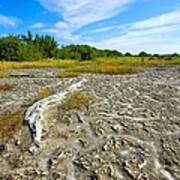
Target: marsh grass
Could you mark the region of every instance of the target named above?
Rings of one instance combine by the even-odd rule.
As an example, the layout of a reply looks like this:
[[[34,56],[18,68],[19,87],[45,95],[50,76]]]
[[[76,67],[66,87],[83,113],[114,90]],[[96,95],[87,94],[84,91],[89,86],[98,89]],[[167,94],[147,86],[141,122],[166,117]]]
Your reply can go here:
[[[130,66],[123,66],[111,65],[102,64],[98,65],[86,66],[81,66],[73,68],[70,69],[71,72],[84,73],[102,74],[108,74],[112,75],[123,74],[131,74],[136,73],[140,70],[136,67]]]
[[[21,128],[23,124],[24,109],[18,109],[17,111],[13,112],[0,112],[0,140],[5,141],[10,139],[15,133],[15,132]]]
[[[75,109],[80,109],[81,107],[85,107],[89,105],[94,102],[94,97],[93,97],[82,92],[73,92],[69,94],[63,101],[60,106],[60,108],[66,112],[67,111]]]
[[[79,62],[78,61],[68,60],[56,60],[48,61],[44,60],[43,62],[43,60],[41,61],[24,62],[5,62],[7,61],[0,62],[0,71],[4,70],[13,69],[26,69],[43,68],[68,68],[76,66]]]
[[[60,72],[58,75],[59,78],[74,78],[79,76],[80,74],[80,72],[77,72],[73,71],[75,72],[67,71],[62,71],[64,72]]]
[[[4,61],[0,62],[0,71],[4,71],[10,69],[23,69],[44,68],[59,68],[64,69],[66,70],[62,73],[58,76],[64,78],[67,77],[77,77],[79,74],[84,73],[94,73],[115,74],[130,74],[138,72],[141,68],[155,66],[170,64],[180,64],[180,58],[177,58],[173,60],[154,59],[135,57],[121,57],[117,58],[100,58],[93,60],[89,61],[67,60],[47,60],[28,62],[8,62]],[[2,73],[0,73],[0,77],[5,77],[6,75]]]
[[[3,72],[0,72],[0,79],[3,78],[8,78],[9,76],[9,75]]]
[[[47,97],[53,94],[51,90],[50,92],[50,89],[47,87],[43,87],[39,89],[38,92],[37,99],[42,99]]]
[[[2,83],[4,84],[0,84],[0,91],[9,91],[13,90],[16,86],[15,84],[7,83]]]

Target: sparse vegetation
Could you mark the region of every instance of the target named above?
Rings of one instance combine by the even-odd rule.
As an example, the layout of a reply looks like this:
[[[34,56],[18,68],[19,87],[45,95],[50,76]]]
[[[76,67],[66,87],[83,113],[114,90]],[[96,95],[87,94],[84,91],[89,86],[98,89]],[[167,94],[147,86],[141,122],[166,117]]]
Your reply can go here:
[[[56,60],[52,61],[42,61],[26,62],[28,61],[20,62],[5,62],[7,61],[0,62],[0,70],[2,71],[10,69],[25,69],[42,68],[46,68],[50,67],[57,68],[68,68],[76,66],[76,65],[80,63],[77,61],[69,60],[61,61]]]
[[[5,78],[9,77],[8,74],[4,73],[5,72],[0,72],[0,80],[1,78]]]
[[[62,72],[60,72],[58,76],[58,77],[63,78],[72,78],[77,77],[81,74],[78,72],[64,71]]]
[[[115,74],[130,74],[135,73],[142,69],[144,67],[155,66],[169,64],[180,64],[180,58],[172,59],[174,60],[156,59],[149,59],[148,57],[144,57],[143,60],[139,57],[121,57],[117,58],[99,58],[95,60],[91,61],[87,61],[67,60],[55,60],[49,61],[19,62],[6,62],[4,61],[0,62],[0,78],[8,77],[9,76],[2,71],[4,71],[10,69],[23,69],[44,68],[60,68],[66,70],[64,71],[59,73],[59,77],[63,78],[68,77],[76,77],[80,75],[82,73],[94,73]]]
[[[88,106],[90,104],[94,101],[94,98],[93,97],[82,92],[73,92],[69,94],[64,100],[60,106],[61,109],[65,111],[68,111],[74,109],[79,109],[84,106]]]
[[[52,95],[52,93],[48,87],[42,87],[44,88],[40,88],[38,92],[38,99],[42,99],[51,95]]]
[[[0,139],[5,141],[10,139],[15,133],[15,132],[20,129],[23,123],[23,119],[24,111],[23,109],[20,109],[14,112],[0,112]]]
[[[73,68],[70,69],[70,72],[83,73],[87,73],[104,74],[109,74],[113,75],[114,74],[132,74],[138,72],[138,68],[137,67],[129,66],[124,65],[124,66],[111,65],[105,64],[93,64],[89,66],[81,66]]]
[[[2,83],[4,84],[0,84],[0,91],[10,91],[14,89],[15,88],[15,84],[7,83]]]

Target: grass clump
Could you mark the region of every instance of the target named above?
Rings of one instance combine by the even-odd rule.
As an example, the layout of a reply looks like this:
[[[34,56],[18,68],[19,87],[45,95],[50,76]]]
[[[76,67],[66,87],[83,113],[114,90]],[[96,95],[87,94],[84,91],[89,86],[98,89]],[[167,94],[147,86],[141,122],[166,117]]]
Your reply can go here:
[[[0,85],[0,91],[10,91],[14,89],[15,88],[15,84],[5,83],[1,84]]]
[[[52,93],[48,87],[43,87],[39,89],[38,94],[38,99],[42,99],[51,95],[52,95]]]
[[[3,141],[9,140],[15,133],[16,131],[20,129],[23,123],[24,110],[22,109],[20,109],[14,112],[0,112],[0,139]]]
[[[0,72],[0,79],[3,78],[8,78],[9,76],[3,72]]]
[[[81,74],[78,72],[64,71],[60,73],[59,73],[58,77],[61,78],[72,78],[77,77]]]
[[[65,111],[67,111],[75,109],[79,109],[85,106],[87,106],[91,104],[94,100],[95,99],[91,96],[81,92],[73,92],[71,93],[65,98],[60,106],[60,108],[64,110]]]

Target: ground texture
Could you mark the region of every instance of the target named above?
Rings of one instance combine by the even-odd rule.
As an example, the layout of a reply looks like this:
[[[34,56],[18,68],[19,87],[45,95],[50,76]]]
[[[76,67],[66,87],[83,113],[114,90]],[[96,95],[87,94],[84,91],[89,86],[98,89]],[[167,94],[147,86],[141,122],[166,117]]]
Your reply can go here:
[[[41,179],[84,180],[128,180],[135,179],[142,180],[146,179],[153,180],[176,180],[180,179],[180,66],[163,66],[157,67],[149,68],[142,72],[132,75],[100,75],[84,74],[77,78],[69,79],[61,79],[57,77],[58,69],[22,70],[12,70],[8,72],[13,77],[5,79],[0,79],[0,83],[6,83],[17,84],[12,91],[0,91],[0,114],[7,113],[11,113],[20,109],[25,110],[31,105],[42,97],[40,92],[41,88],[47,87],[51,94],[55,94],[84,78],[87,80],[83,85],[78,92],[91,98],[90,101],[81,106],[69,106],[74,101],[62,102],[55,106],[50,106],[44,113],[42,142],[36,153],[31,154],[28,150],[32,142],[29,130],[25,125],[16,130],[11,138],[7,139],[3,137],[0,141],[0,179],[30,179],[37,180]]]

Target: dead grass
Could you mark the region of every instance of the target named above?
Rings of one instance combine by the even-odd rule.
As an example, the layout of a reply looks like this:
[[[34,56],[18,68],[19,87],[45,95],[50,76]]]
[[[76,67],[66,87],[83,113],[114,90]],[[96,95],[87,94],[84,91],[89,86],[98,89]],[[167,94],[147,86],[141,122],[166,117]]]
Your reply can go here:
[[[60,72],[58,76],[60,78],[74,78],[79,76],[81,74],[78,72],[64,71],[62,72]]]
[[[59,77],[65,78],[68,77],[76,77],[81,73],[94,73],[115,74],[130,74],[135,73],[139,71],[138,67],[142,67],[156,66],[168,64],[180,64],[180,58],[177,58],[173,60],[154,59],[150,60],[149,58],[131,57],[120,57],[118,58],[99,58],[95,60],[89,61],[83,61],[83,62],[75,60],[54,60],[48,61],[46,60],[30,62],[0,62],[0,71],[4,71],[10,69],[23,69],[44,68],[60,68],[65,69],[64,73],[59,74]],[[0,77],[5,77],[5,73],[0,73]]]
[[[70,135],[69,133],[65,131],[66,132],[59,132],[57,133],[57,137],[60,138],[67,140],[69,139]]]
[[[9,77],[6,73],[2,72],[0,72],[0,79],[3,78],[8,78]]]
[[[14,112],[0,112],[0,138],[2,141],[6,141],[10,139],[11,137],[12,139],[13,133],[14,135],[16,131],[20,129],[23,123],[24,110],[22,109],[20,109]]]
[[[139,57],[120,57],[118,58],[99,58],[96,62],[100,63],[98,64],[103,64],[101,63],[108,65],[123,65],[140,66],[155,66],[169,64],[180,64],[180,58],[177,58],[173,60],[156,59],[149,60],[151,59],[147,58],[143,58],[143,59]]]
[[[43,62],[43,60],[41,61],[25,62],[9,62],[3,61],[5,62],[0,62],[0,71],[4,70],[13,69],[26,69],[43,68],[68,68],[76,66],[79,62],[78,61],[68,60],[58,60],[48,61],[44,60]]]
[[[39,89],[38,94],[38,99],[42,99],[51,95],[52,95],[52,93],[48,87],[43,87]]]
[[[2,83],[4,84],[0,84],[0,91],[9,91],[13,90],[16,86],[15,84],[7,83]]]
[[[81,66],[73,68],[70,69],[70,72],[82,73],[86,73],[103,74],[108,74],[112,75],[123,74],[130,74],[137,73],[139,70],[139,68],[127,65],[120,66],[118,65],[99,64],[95,64],[94,66],[94,64],[90,66]]]
[[[64,100],[60,106],[61,109],[65,111],[67,111],[75,109],[80,109],[81,107],[85,107],[89,105],[94,102],[94,98],[91,96],[81,92],[72,92],[74,93],[70,93]]]

